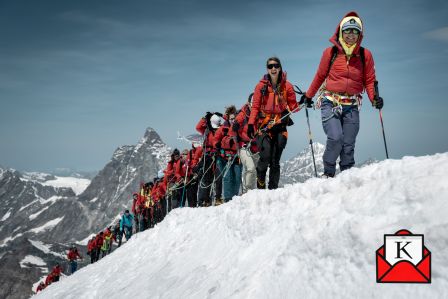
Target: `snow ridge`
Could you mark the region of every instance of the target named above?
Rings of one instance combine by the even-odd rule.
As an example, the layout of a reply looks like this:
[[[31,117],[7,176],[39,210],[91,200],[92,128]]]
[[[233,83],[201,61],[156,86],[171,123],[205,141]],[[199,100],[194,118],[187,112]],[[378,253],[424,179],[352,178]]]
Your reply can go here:
[[[275,190],[253,190],[216,208],[176,209],[155,228],[136,235],[127,243],[107,257],[43,291],[35,298],[85,298],[89,297],[108,298],[138,297],[149,298],[386,298],[447,298],[448,282],[445,278],[448,268],[447,224],[446,220],[448,191],[446,181],[439,179],[447,175],[448,153],[419,157],[406,157],[400,160],[389,160],[359,168],[353,168],[332,179],[313,178],[306,181]],[[400,284],[378,285],[375,280],[375,251],[383,244],[383,236],[404,228],[416,233],[425,233],[425,244],[433,253],[432,285]]]

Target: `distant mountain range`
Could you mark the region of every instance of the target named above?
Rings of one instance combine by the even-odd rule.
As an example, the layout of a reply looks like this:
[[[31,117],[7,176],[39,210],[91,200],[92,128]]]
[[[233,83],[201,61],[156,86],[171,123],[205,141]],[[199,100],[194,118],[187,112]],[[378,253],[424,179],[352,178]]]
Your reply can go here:
[[[57,168],[53,170],[49,173],[55,176],[68,177],[80,178],[93,179],[98,173],[98,171],[80,171],[68,168]]]
[[[71,243],[78,242],[110,225],[131,203],[130,195],[139,188],[140,183],[148,181],[155,177],[159,169],[166,166],[171,150],[153,129],[148,128],[143,137],[136,145],[127,145],[117,148],[109,162],[92,180],[88,187],[78,196],[72,188],[47,185],[57,179],[56,174],[73,174],[68,170],[46,174],[33,172],[21,173],[15,170],[0,168],[0,268],[0,298],[26,298],[30,297],[33,283],[46,275],[57,262],[65,265],[65,251]]]

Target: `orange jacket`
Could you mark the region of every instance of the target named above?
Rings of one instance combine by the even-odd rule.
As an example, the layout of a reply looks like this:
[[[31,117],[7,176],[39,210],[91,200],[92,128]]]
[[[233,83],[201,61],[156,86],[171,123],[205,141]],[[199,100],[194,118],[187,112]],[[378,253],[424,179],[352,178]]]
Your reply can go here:
[[[103,244],[104,239],[103,235],[99,234],[97,234],[96,237],[95,242],[98,249],[102,249],[101,248]]]
[[[192,153],[192,168],[193,168],[201,161],[203,154],[203,148],[200,146],[194,149]]]
[[[206,152],[215,152],[216,150],[214,146],[213,145],[214,139],[214,135],[216,131],[217,130],[208,130],[207,127],[207,122],[205,118],[201,118],[197,125],[196,126],[196,130],[202,135],[206,134],[206,138],[205,142]]]
[[[136,205],[138,207],[137,212],[137,214],[140,214],[144,212],[146,202],[147,198],[145,195],[138,194],[138,199]]]
[[[174,166],[177,161],[173,158],[167,164],[167,165],[164,171],[164,181],[166,184],[167,185],[174,183],[175,179],[175,170]]]
[[[44,290],[46,286],[42,281],[38,286],[36,290],[36,293],[38,293],[38,292],[43,290],[43,288]]]
[[[240,146],[241,146],[250,141],[250,139],[247,135],[248,121],[249,118],[251,113],[251,109],[250,105],[247,103],[242,106],[242,107],[235,117],[235,123],[237,123],[239,128],[237,132],[233,131],[233,127],[229,134],[232,136],[238,136],[240,141]]]
[[[67,255],[68,260],[71,261],[75,260],[79,258],[80,259],[82,259],[82,257],[77,250],[70,249]]]
[[[338,40],[339,38],[340,25],[339,23],[334,34],[329,40],[338,48],[338,54],[332,65],[327,77],[326,77],[332,56],[332,46],[324,50],[318,69],[312,83],[306,93],[306,97],[313,98],[326,78],[326,89],[329,91],[343,94],[354,95],[362,93],[365,88],[371,103],[374,99],[374,82],[376,79],[374,65],[374,61],[371,52],[367,49],[364,50],[365,62],[365,71],[360,56],[360,47],[363,37],[362,31],[351,58],[347,61],[345,53]],[[343,18],[350,16],[358,17],[357,12],[350,12]]]
[[[166,185],[165,181],[161,180],[163,181],[156,181],[154,185],[151,192],[151,197],[153,198],[154,202],[158,202],[159,201],[165,196],[166,192]]]
[[[54,280],[54,278],[53,273],[51,273],[46,277],[45,284],[46,286],[50,285]]]
[[[235,155],[237,152],[237,142],[236,137],[231,134],[232,129],[231,129],[228,121],[224,121],[226,122],[220,127],[218,129],[215,134],[214,139],[214,145],[217,149],[219,147],[224,153],[221,152],[221,156],[226,159],[227,159],[226,155]]]
[[[259,113],[280,115],[288,109],[291,111],[297,108],[298,106],[295,93],[292,84],[286,79],[287,75],[286,72],[282,72],[282,78],[278,88],[278,92],[274,90],[267,74],[262,78],[255,88],[254,95],[252,101],[252,107],[248,123],[255,125],[259,117]],[[265,90],[265,94],[263,96],[263,90]]]
[[[175,165],[175,172],[176,182],[184,183],[185,178],[188,167],[188,176],[189,178],[192,174],[192,168],[191,164],[192,164],[189,158],[189,157],[185,160],[179,159]]]
[[[96,239],[93,239],[89,240],[89,241],[87,245],[87,251],[90,252],[95,248],[96,248]]]
[[[60,265],[58,266],[53,267],[52,272],[51,272],[54,277],[59,277],[61,275],[62,271],[62,267]]]

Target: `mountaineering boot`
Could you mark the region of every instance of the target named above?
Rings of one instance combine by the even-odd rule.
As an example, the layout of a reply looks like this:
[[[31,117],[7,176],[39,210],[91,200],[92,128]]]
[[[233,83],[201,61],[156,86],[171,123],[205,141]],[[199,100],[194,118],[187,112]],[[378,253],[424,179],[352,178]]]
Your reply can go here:
[[[329,178],[333,178],[334,176],[334,174],[325,173],[321,175],[321,178],[328,179]]]
[[[215,201],[215,206],[218,206],[224,203],[224,200],[220,198],[217,198]]]
[[[265,181],[260,179],[261,178],[257,178],[257,188],[260,189],[265,189],[266,187]]]
[[[269,172],[269,180],[268,189],[272,190],[278,188],[278,184],[280,177],[280,166],[278,165],[276,166],[272,166]]]

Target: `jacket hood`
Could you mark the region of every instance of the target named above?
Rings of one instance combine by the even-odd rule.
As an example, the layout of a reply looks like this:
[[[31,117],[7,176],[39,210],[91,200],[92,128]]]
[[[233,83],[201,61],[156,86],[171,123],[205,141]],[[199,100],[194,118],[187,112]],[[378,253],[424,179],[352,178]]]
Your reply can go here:
[[[342,34],[341,29],[342,25],[346,22],[353,18],[356,22],[360,23],[362,30],[359,37],[358,41],[354,50],[353,53],[358,53],[362,42],[364,30],[364,27],[361,19],[357,13],[353,11],[348,13],[341,19],[341,20],[337,26],[335,31],[331,38],[329,40],[330,42],[338,47],[338,49],[342,50],[343,49],[339,42],[339,36]]]

